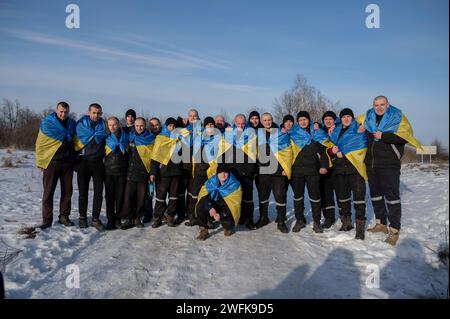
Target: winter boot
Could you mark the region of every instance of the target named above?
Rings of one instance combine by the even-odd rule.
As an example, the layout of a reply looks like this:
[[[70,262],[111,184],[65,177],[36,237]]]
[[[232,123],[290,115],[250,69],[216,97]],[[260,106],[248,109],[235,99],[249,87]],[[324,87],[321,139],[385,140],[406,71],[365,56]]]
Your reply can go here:
[[[110,220],[108,220],[108,221],[105,228],[107,230],[113,230],[117,229],[116,226],[115,222],[114,222]]]
[[[364,240],[365,238],[365,220],[356,219],[356,234],[355,238],[357,239]]]
[[[71,221],[70,220],[68,216],[66,215],[60,215],[59,218],[58,223],[59,223],[67,227],[75,226],[73,225],[75,224]]]
[[[209,237],[209,233],[207,229],[203,227],[201,227],[200,230],[199,235],[195,238],[198,240],[202,240],[202,241],[207,239]]]
[[[103,231],[105,228],[104,226],[99,219],[93,219],[92,224],[91,222],[91,226],[95,228],[99,231]]]
[[[234,232],[232,229],[225,229],[224,232],[224,236],[228,237],[232,235]]]
[[[49,228],[53,227],[52,226],[52,222],[47,222],[49,223],[44,223],[39,226],[40,229],[43,230]]]
[[[256,226],[257,229],[262,227],[268,224],[270,221],[268,217],[268,207],[265,207],[261,208],[260,206],[260,215],[258,220],[255,226]]]
[[[134,226],[130,219],[125,219],[123,223],[121,223],[120,229],[125,230],[129,229],[133,227],[134,227]]]
[[[350,215],[346,216],[343,216],[341,217],[342,225],[339,231],[351,231],[349,230],[353,229],[351,217]]]
[[[302,229],[306,227],[306,226],[302,218],[298,219],[297,219],[295,224],[292,230],[294,232],[298,232]]]
[[[175,227],[175,217],[172,215],[168,215],[167,218],[167,226],[170,227]]]
[[[284,221],[280,221],[282,222],[278,222],[277,225],[277,229],[281,231],[283,233],[288,233],[289,230],[288,229]]]
[[[138,228],[143,228],[144,226],[144,225],[139,217],[137,219],[136,217],[133,221],[134,226]]]
[[[334,208],[333,210],[329,209],[330,210],[323,210],[323,215],[325,218],[325,220],[323,224],[322,223],[322,228],[328,229],[332,226],[333,226],[335,222],[335,218],[334,213],[335,215]]]
[[[256,227],[253,221],[253,218],[248,218],[245,223],[245,227],[250,230],[255,230],[256,228]]]
[[[162,219],[159,215],[157,218],[156,216],[152,225],[152,228],[157,228],[161,226],[162,224]]]
[[[389,232],[388,236],[385,240],[385,242],[393,246],[395,246],[399,238],[399,230],[395,229],[396,228],[389,227]]]
[[[323,230],[320,224],[320,222],[314,222],[313,227],[313,231],[316,233],[323,233]]]
[[[389,233],[388,227],[385,225],[383,223],[382,225],[380,220],[376,219],[376,225],[374,227],[367,229],[367,231],[373,233],[377,233],[381,232],[387,234]]]
[[[88,228],[88,226],[87,219],[85,218],[80,218],[79,221],[79,228]]]

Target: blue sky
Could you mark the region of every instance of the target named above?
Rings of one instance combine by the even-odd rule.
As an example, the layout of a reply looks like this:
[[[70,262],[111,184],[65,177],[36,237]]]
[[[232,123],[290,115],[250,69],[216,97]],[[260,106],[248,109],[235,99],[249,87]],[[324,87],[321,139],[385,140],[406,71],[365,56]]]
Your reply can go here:
[[[438,136],[448,147],[449,84],[448,1],[349,1],[233,1],[81,1],[71,1],[81,8],[81,29],[69,29],[65,27],[67,1],[22,1],[0,0],[0,7],[0,97],[18,99],[22,104],[38,110],[52,106],[59,100],[68,100],[74,112],[83,113],[91,102],[100,102],[107,114],[122,114],[129,106],[146,115],[172,116],[185,113],[190,106],[198,107],[203,117],[225,111],[230,115],[248,110],[255,106],[271,111],[274,98],[292,86],[296,74],[301,73],[328,97],[361,113],[371,106],[372,97],[380,94],[387,95],[392,103],[402,109],[412,124],[418,138],[426,144]],[[381,11],[381,29],[367,29],[365,6],[370,3],[378,4]]]

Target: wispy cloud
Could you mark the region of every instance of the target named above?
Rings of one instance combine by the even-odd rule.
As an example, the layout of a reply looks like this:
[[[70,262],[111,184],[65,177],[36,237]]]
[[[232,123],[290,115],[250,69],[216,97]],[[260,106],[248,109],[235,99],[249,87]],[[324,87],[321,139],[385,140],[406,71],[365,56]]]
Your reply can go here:
[[[180,59],[192,62],[206,67],[210,67],[220,69],[228,69],[231,64],[231,62],[222,58],[215,57],[211,56],[206,57],[199,54],[191,51],[163,41],[158,40],[150,39],[141,35],[133,34],[128,34],[127,36],[119,38],[114,38],[114,40],[130,44],[134,46],[144,48],[152,51],[161,53]]]
[[[139,53],[91,43],[69,39],[53,35],[22,30],[14,29],[0,29],[0,32],[5,33],[18,39],[31,42],[79,50],[85,53],[100,59],[119,59],[137,64],[173,70],[180,69],[194,69],[217,68],[227,68],[227,66],[219,62],[215,62],[169,50],[152,48],[160,53],[159,55],[148,53]]]
[[[259,90],[267,90],[267,88],[257,86],[249,85],[238,84],[222,83],[212,83],[211,82],[210,87],[217,89],[233,91],[244,92],[253,92]]]

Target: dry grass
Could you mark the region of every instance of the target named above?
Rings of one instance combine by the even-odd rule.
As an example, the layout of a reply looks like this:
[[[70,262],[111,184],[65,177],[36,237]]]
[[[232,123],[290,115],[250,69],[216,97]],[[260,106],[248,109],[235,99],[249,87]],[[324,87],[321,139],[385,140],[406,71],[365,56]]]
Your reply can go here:
[[[2,162],[2,167],[9,168],[15,167],[13,163],[13,161],[11,157],[3,157],[2,160],[3,164]]]
[[[36,237],[37,233],[36,228],[34,227],[21,227],[23,228],[19,229],[18,234],[23,235],[25,235],[25,238],[28,239],[34,239]]]

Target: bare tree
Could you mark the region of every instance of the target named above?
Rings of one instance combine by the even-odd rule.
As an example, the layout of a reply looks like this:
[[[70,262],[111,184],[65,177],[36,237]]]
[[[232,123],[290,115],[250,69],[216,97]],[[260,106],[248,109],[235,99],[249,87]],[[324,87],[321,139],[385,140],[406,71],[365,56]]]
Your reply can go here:
[[[439,159],[444,159],[448,158],[448,152],[446,148],[444,147],[442,142],[437,138],[436,138],[432,141],[431,145],[436,146],[437,150],[437,152],[436,157]]]
[[[294,116],[301,110],[307,111],[310,113],[312,121],[321,119],[321,117],[325,111],[330,110],[336,111],[339,107],[339,102],[333,102],[321,93],[321,91],[308,83],[307,79],[303,75],[298,74],[295,80],[292,88],[284,92],[279,98],[275,98],[274,103],[274,116],[276,121],[281,121],[284,115],[290,114]]]

